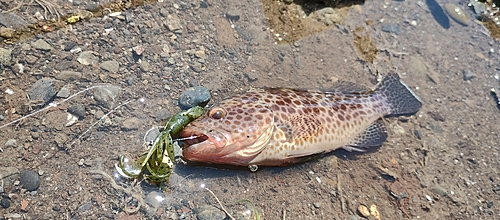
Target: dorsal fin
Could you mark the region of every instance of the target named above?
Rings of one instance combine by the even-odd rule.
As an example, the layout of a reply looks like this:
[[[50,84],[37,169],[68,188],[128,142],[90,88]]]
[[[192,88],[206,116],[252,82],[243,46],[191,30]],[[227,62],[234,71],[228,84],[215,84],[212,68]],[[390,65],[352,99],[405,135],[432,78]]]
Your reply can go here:
[[[338,80],[326,91],[328,91],[332,93],[342,93],[353,94],[351,93],[358,94],[370,93],[374,91],[373,90],[363,85],[357,84],[352,82],[340,80]]]

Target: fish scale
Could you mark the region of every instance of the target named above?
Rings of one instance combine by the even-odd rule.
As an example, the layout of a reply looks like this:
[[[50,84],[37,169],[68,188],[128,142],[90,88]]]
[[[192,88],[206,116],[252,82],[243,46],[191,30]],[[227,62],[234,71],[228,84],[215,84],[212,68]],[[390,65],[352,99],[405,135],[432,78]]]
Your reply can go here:
[[[377,86],[375,90],[364,90],[354,89],[353,84],[344,84],[330,92],[326,92],[279,88],[254,89],[244,93],[236,95],[220,102],[209,110],[205,115],[192,122],[182,131],[181,136],[187,141],[182,141],[183,155],[187,160],[191,161],[242,166],[258,165],[269,166],[282,166],[305,161],[317,155],[323,154],[341,148],[351,151],[363,151],[369,147],[380,146],[387,139],[387,131],[381,118],[390,115],[412,114],[418,111],[422,104],[418,98],[399,78],[398,74],[389,74]]]

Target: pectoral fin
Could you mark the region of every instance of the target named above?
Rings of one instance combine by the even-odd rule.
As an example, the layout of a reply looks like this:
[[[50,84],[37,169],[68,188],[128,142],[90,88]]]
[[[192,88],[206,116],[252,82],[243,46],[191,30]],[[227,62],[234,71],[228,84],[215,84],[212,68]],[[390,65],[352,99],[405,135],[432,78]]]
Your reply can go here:
[[[348,151],[355,151],[364,152],[366,148],[380,146],[386,141],[387,137],[387,130],[382,119],[378,119],[378,120],[369,125],[366,130],[362,133],[352,142],[348,145],[342,148]]]

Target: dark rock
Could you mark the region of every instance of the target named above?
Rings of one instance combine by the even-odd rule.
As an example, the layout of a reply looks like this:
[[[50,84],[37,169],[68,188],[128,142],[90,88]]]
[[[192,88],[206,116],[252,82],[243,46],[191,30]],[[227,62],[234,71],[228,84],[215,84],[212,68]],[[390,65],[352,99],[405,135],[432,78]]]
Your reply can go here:
[[[382,31],[392,33],[396,33],[394,34],[399,35],[401,33],[399,27],[397,25],[393,24],[385,24],[383,25],[382,26]]]
[[[0,201],[0,205],[3,209],[4,207],[5,209],[10,207],[10,202],[8,198],[4,197],[2,197]]]
[[[226,12],[226,18],[232,21],[238,21],[240,18],[241,12],[237,10],[230,10]]]
[[[68,107],[68,112],[79,117],[79,118],[83,118],[85,116],[86,110],[85,111],[85,106],[81,104],[75,104],[77,105],[72,105]]]
[[[463,80],[468,81],[474,78],[475,76],[475,75],[472,71],[468,70],[463,70]]]
[[[34,191],[38,189],[40,185],[40,180],[41,182],[39,175],[35,172],[31,170],[26,170],[22,172],[20,176],[20,184],[21,184],[23,188],[27,189],[29,191]]]
[[[202,86],[197,86],[195,87],[191,87],[187,89],[187,90],[183,92],[178,101],[179,101],[179,106],[183,109],[187,109],[191,108],[195,106],[204,106],[209,102],[211,97],[208,89]]]
[[[55,80],[46,78],[44,78],[39,80],[32,85],[30,90],[28,92],[29,98],[30,96],[30,101],[41,101],[43,105],[47,104],[55,98],[56,94],[55,87],[54,89]]]
[[[62,45],[64,46],[63,50],[65,51],[69,51],[74,48],[77,44],[76,42],[66,42]]]

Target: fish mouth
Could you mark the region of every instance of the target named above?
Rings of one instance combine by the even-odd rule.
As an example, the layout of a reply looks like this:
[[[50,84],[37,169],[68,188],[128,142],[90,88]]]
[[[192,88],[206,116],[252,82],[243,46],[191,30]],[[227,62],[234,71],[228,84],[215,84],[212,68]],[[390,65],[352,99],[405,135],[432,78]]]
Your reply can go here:
[[[181,148],[185,149],[191,146],[195,146],[208,140],[209,138],[204,132],[194,129],[185,129],[181,131],[180,135],[180,139],[178,139],[178,143]]]

